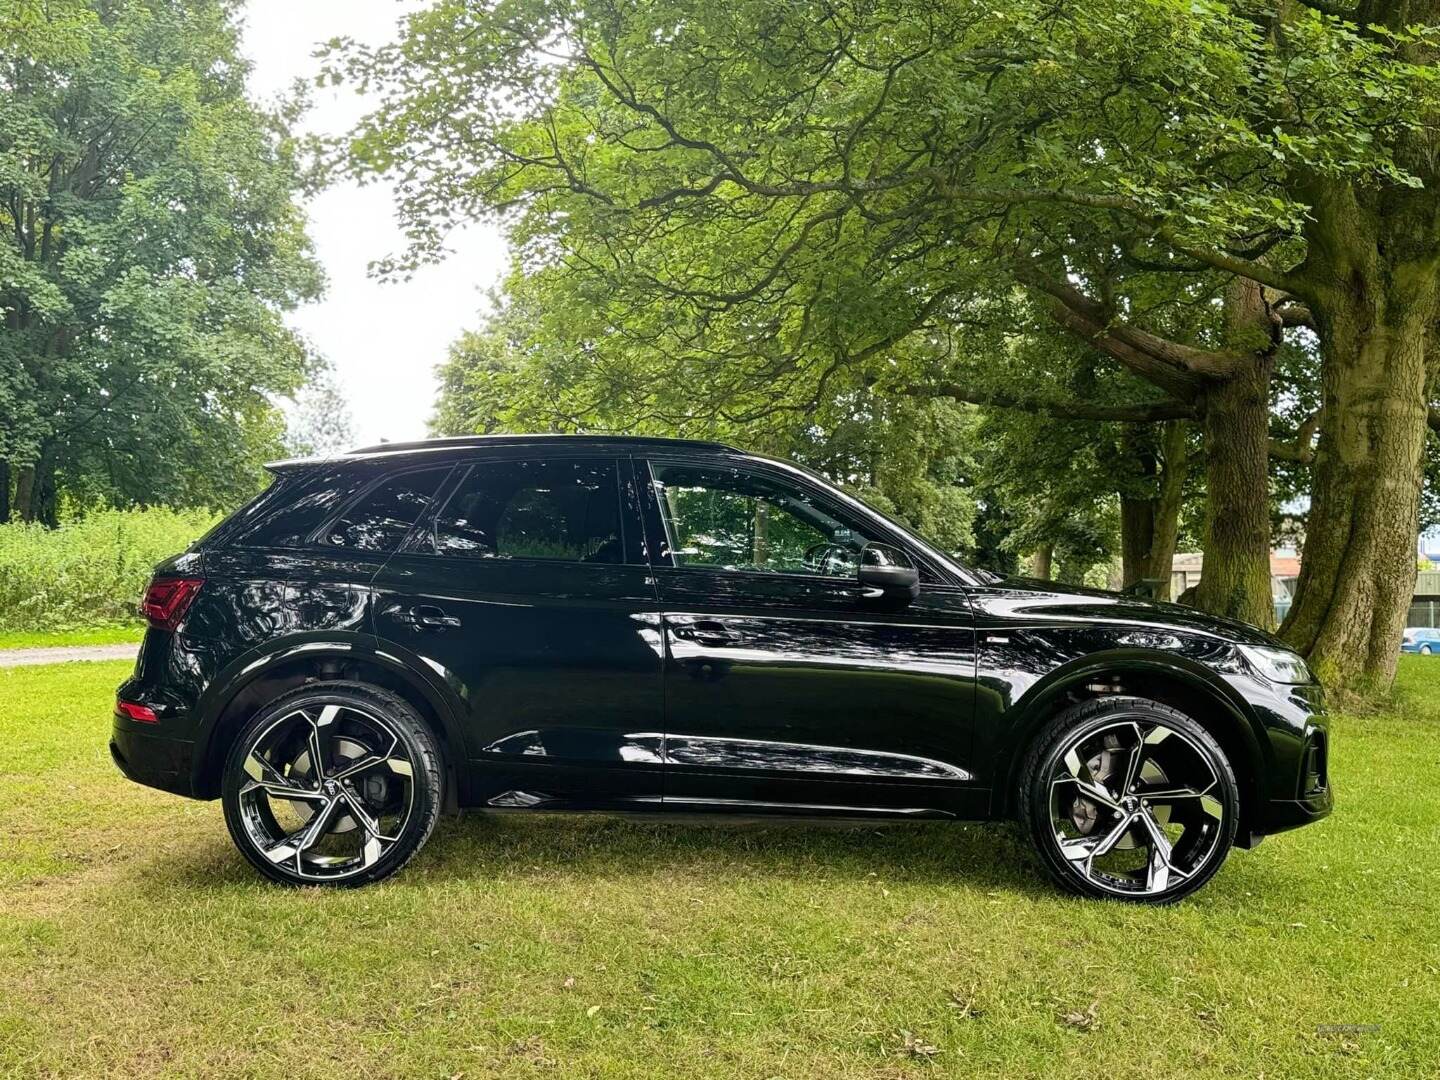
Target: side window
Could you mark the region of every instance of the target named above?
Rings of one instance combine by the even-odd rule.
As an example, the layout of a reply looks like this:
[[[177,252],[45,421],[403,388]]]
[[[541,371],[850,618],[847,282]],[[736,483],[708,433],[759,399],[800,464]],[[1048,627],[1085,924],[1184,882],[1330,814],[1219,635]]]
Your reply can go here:
[[[393,551],[424,513],[430,501],[449,472],[449,468],[438,468],[397,474],[382,482],[360,498],[329,530],[322,541],[329,546],[366,551]]]
[[[814,501],[804,490],[736,469],[653,463],[652,473],[670,550],[676,566],[779,573],[791,573],[853,578],[857,571],[859,554],[869,539]]]
[[[617,467],[613,460],[552,459],[508,461],[474,465],[436,518],[433,541],[435,553],[454,557],[540,559],[607,564],[624,562]]]
[[[231,518],[235,530],[233,542],[241,546],[264,547],[299,547],[363,486],[366,478],[353,469],[345,470],[316,467],[289,477],[284,475],[254,503]]]

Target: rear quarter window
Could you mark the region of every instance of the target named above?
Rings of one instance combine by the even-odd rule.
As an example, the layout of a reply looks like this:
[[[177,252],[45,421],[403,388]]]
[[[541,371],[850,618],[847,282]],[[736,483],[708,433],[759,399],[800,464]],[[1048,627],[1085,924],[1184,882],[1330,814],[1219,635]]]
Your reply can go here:
[[[318,467],[282,473],[260,497],[230,518],[219,531],[226,542],[243,547],[299,547],[370,479],[353,469]]]
[[[368,489],[326,531],[321,540],[322,545],[352,550],[383,552],[394,551],[424,514],[434,496],[450,472],[449,466],[395,473]]]

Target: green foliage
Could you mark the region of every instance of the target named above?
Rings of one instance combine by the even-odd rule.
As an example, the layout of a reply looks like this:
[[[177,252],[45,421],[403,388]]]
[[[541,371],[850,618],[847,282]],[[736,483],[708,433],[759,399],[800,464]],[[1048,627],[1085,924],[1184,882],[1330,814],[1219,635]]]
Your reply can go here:
[[[0,524],[0,632],[65,630],[137,622],[136,608],[156,562],[183,550],[216,522],[217,516],[209,511],[154,508],[142,510],[98,510],[57,529],[26,523]]]
[[[713,435],[802,457],[812,428],[830,439],[889,415],[907,435],[927,412],[907,397],[941,396],[1087,420],[1202,410],[1209,378],[1270,342],[1266,333],[1226,326],[1219,299],[1230,272],[1262,274],[1303,251],[1304,200],[1289,181],[1297,167],[1362,183],[1414,183],[1395,148],[1437,98],[1433,71],[1408,57],[1413,32],[1364,34],[1298,6],[1193,4],[1179,1],[898,5],[594,4],[514,0],[484,7],[445,0],[412,17],[399,43],[376,50],[341,44],[332,73],[378,93],[382,104],[341,151],[345,168],[394,176],[411,247],[382,268],[396,274],[443,255],[443,234],[465,217],[501,215],[518,253],[501,312],[486,331],[461,343],[444,373],[440,431],[490,430],[524,421],[564,429],[619,428]],[[1043,495],[1031,525],[1075,515],[1076,547],[1102,559],[1110,542],[1090,508],[1133,481],[1113,454],[1082,454],[1063,470],[1019,473],[1032,454],[1007,457],[1005,486]],[[826,468],[930,521],[958,521],[952,540],[969,536],[975,485],[954,482],[964,465],[896,432],[879,457],[927,453],[929,463],[879,485],[855,468]]]
[[[278,454],[283,428],[272,399],[298,389],[310,363],[304,344],[282,321],[283,312],[317,293],[320,285],[296,196],[302,181],[289,128],[294,103],[267,113],[247,100],[234,5],[230,0],[125,0],[82,4],[5,0],[0,5],[0,370],[0,461],[36,469],[37,495],[22,511],[44,520],[56,518],[56,487],[79,503],[227,505],[253,492],[260,481],[258,462]]]

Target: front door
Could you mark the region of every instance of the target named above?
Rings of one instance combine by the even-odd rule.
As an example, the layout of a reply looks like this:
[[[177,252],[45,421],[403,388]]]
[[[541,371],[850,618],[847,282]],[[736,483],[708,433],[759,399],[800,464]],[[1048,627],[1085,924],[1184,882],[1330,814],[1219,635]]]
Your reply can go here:
[[[640,805],[659,802],[662,790],[661,740],[662,716],[660,621],[653,582],[645,562],[633,475],[628,458],[545,456],[481,460],[461,468],[402,550],[388,562],[374,582],[376,630],[382,640],[409,651],[454,687],[467,705],[466,751],[477,801],[499,807]]]
[[[658,457],[648,463],[652,481],[646,502],[654,530],[655,572],[665,619],[667,805],[744,809],[750,806],[819,814],[857,809],[895,813],[972,813],[986,805],[972,758],[975,663],[974,624],[964,591],[929,576],[916,599],[900,609],[865,598],[855,576],[861,550],[872,540],[894,543],[894,536],[792,475],[762,468]]]

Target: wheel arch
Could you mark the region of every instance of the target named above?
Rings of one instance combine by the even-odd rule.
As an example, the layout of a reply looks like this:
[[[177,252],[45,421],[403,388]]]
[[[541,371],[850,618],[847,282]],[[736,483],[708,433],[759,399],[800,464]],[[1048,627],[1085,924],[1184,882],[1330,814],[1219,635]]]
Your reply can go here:
[[[445,773],[445,810],[454,810],[465,802],[465,745],[459,710],[451,689],[422,676],[397,657],[375,648],[372,639],[334,638],[276,643],[258,655],[251,654],[234,661],[210,686],[201,705],[202,723],[198,731],[192,769],[192,789],[198,798],[218,798],[226,754],[244,723],[269,701],[292,688],[311,682],[339,678],[376,685],[396,693],[417,709],[438,742]]]
[[[1035,685],[1008,710],[1016,717],[1000,746],[992,775],[1003,778],[995,801],[999,815],[1012,818],[1017,812],[1017,789],[1024,756],[1046,722],[1058,712],[1080,702],[1116,695],[1146,698],[1177,709],[1201,725],[1216,739],[1235,771],[1240,788],[1241,811],[1236,846],[1250,847],[1264,802],[1262,777],[1268,774],[1270,746],[1254,713],[1212,672],[1197,663],[1162,653],[1132,653],[1089,657],[1079,663],[1059,668]]]

